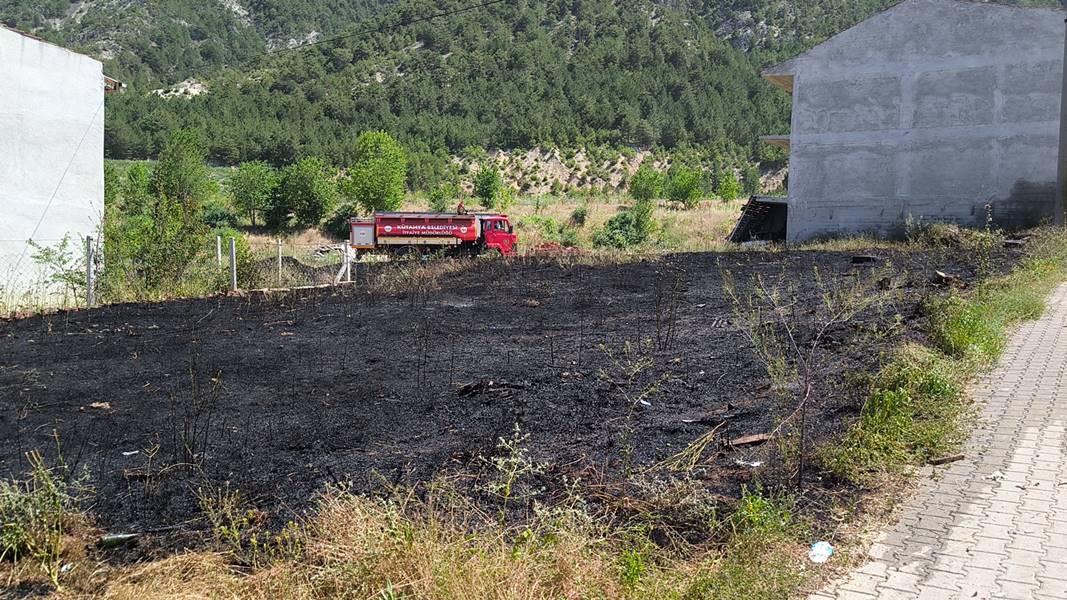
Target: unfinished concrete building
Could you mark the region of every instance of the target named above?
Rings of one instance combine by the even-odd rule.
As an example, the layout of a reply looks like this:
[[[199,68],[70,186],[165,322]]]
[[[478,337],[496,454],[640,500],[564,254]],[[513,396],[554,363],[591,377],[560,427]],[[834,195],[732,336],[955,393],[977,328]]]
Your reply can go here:
[[[792,242],[833,235],[863,233],[891,236],[901,235],[909,218],[924,222],[951,222],[981,228],[990,218],[994,225],[1009,229],[1034,226],[1057,215],[1057,165],[1064,44],[1064,12],[1057,9],[1030,9],[953,0],[908,0],[861,23],[793,59],[766,70],[764,77],[792,94],[791,134],[765,137],[765,141],[789,148],[789,201],[765,209],[787,223],[785,238]]]

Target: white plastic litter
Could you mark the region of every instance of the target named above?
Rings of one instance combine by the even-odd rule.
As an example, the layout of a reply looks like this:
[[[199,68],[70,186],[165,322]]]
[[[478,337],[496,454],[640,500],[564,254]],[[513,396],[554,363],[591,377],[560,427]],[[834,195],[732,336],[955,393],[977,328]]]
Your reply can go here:
[[[649,402],[644,400],[639,400],[640,404],[647,407],[651,407],[653,405]]]
[[[830,543],[824,541],[820,541],[813,544],[809,552],[809,559],[813,562],[819,564],[825,563],[833,555],[834,549]]]
[[[127,457],[139,454],[139,450],[135,450],[133,451],[126,451],[122,452],[122,455]]]
[[[765,461],[749,461],[738,459],[734,462],[739,466],[753,468],[757,468],[763,465]]]

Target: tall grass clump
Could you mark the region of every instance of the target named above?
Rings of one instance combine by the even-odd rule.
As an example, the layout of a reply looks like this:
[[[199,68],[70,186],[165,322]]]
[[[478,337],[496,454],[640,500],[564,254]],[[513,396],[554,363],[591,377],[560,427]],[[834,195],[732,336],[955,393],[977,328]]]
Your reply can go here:
[[[530,518],[509,524],[476,506],[446,482],[437,482],[420,494],[401,491],[387,497],[370,497],[333,489],[321,499],[317,513],[300,527],[299,553],[288,553],[248,568],[234,568],[231,551],[189,553],[127,569],[112,579],[104,597],[129,599],[166,596],[193,589],[205,596],[303,598],[421,598],[545,600],[564,598],[642,599],[647,598],[781,598],[802,583],[806,575],[798,566],[804,545],[798,542],[798,527],[788,500],[767,496],[759,489],[746,493],[735,509],[738,516],[721,520],[734,541],[697,546],[657,545],[639,520],[620,522],[592,514],[578,494],[550,507],[532,503]],[[776,560],[766,561],[767,553],[774,551]]]
[[[77,483],[72,484],[54,470],[45,465],[41,454],[33,451],[27,455],[31,469],[25,480],[0,480],[0,560],[9,560],[16,564],[28,562],[38,567],[54,586],[58,587],[64,557],[71,545],[67,542],[72,532],[87,522],[77,506]]]
[[[801,545],[798,541],[807,537],[806,525],[795,516],[794,500],[789,497],[771,495],[761,488],[743,488],[740,500],[727,522],[731,529],[724,551],[712,557],[708,564],[701,565],[696,577],[688,585],[680,597],[686,599],[705,599],[738,600],[756,598],[786,598],[794,594],[812,572],[803,568]]]
[[[903,346],[876,376],[858,419],[837,444],[823,448],[820,457],[824,467],[834,475],[862,482],[879,473],[891,472],[917,465],[950,452],[963,441],[965,417],[968,413],[964,389],[968,381],[999,358],[1005,347],[1011,327],[1025,320],[1037,318],[1043,313],[1045,297],[1067,277],[1067,237],[1064,230],[1037,231],[1030,241],[1028,254],[1011,273],[987,278],[971,290],[929,303],[926,308],[931,324],[932,347],[910,344]]]
[[[957,294],[931,307],[931,313],[934,317],[934,338],[940,350],[955,358],[984,365],[996,360],[1003,351],[1007,329],[1020,322],[1038,317],[1043,313],[1045,297],[1067,276],[1067,237],[1062,230],[1040,230],[1030,241],[1030,251],[1019,267],[1009,274],[988,279],[967,295]]]

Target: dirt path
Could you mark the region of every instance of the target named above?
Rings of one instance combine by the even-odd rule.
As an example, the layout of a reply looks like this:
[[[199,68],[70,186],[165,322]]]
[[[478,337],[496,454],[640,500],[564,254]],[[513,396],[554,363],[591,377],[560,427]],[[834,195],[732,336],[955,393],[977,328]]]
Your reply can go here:
[[[923,482],[917,495],[908,503],[898,524],[881,535],[868,552],[872,561],[811,599],[909,598],[1067,599],[1067,394],[1067,284],[1054,292],[1044,317],[1021,327],[1015,334],[999,367],[976,385],[975,399],[983,404],[981,425],[971,438],[966,459],[936,472],[934,478]]]

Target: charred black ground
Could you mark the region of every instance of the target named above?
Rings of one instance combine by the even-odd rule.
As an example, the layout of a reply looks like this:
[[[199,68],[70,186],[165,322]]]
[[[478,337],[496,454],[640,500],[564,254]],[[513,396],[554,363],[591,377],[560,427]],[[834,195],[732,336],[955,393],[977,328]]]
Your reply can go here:
[[[90,510],[107,526],[142,529],[184,522],[196,515],[196,488],[226,483],[247,493],[259,507],[282,515],[303,508],[326,484],[350,482],[356,491],[376,490],[385,482],[418,482],[444,470],[467,468],[520,425],[533,456],[559,475],[593,468],[611,478],[627,466],[651,464],[672,455],[722,421],[721,441],[773,428],[775,402],[763,368],[743,333],[731,324],[734,308],[722,289],[725,270],[744,288],[757,275],[786,291],[801,308],[821,302],[815,274],[838,281],[875,276],[900,293],[830,333],[811,428],[816,435],[835,429],[860,406],[860,392],[841,385],[845,373],[874,369],[890,347],[921,330],[923,299],[946,290],[933,282],[937,269],[968,281],[976,277],[975,267],[957,250],[904,253],[877,251],[873,264],[853,265],[855,253],[811,252],[693,254],[612,266],[565,265],[553,260],[479,261],[438,281],[438,289],[413,293],[371,293],[351,288],[117,306],[0,322],[0,476],[18,476],[26,470],[25,452],[38,448],[54,461],[57,437],[67,464],[88,471],[95,489]],[[751,470],[737,464],[739,452],[717,445],[708,484],[731,496]],[[625,349],[640,344],[653,363],[627,382]],[[655,381],[659,388],[627,418],[633,395]]]

